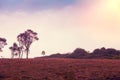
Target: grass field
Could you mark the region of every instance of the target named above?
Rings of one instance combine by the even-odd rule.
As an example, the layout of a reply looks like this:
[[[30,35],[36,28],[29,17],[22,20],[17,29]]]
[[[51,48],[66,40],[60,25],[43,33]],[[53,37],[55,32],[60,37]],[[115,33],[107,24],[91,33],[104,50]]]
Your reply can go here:
[[[23,59],[0,59],[0,80],[120,80],[120,60],[116,60],[98,59],[70,59],[46,58],[41,58],[37,59],[27,59],[29,60]]]

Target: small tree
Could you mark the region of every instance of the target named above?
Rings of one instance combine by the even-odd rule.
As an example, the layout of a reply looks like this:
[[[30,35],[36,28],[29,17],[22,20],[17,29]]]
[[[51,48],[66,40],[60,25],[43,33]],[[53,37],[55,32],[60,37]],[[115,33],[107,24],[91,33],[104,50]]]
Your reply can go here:
[[[45,55],[45,51],[43,50],[41,54],[44,55]]]
[[[11,50],[11,58],[14,58],[14,56],[18,56],[19,54],[19,58],[20,58],[22,47],[20,47],[15,43],[12,44],[14,45],[8,48]]]
[[[30,46],[34,41],[38,40],[37,33],[29,29],[27,30],[23,33],[20,33],[17,37],[17,39],[19,43],[19,45],[23,47],[24,49],[25,47],[26,57],[28,60],[28,56],[30,49],[29,51]]]
[[[7,45],[6,41],[8,41],[4,38],[0,38],[0,52],[2,52],[2,47],[3,49],[5,45]]]

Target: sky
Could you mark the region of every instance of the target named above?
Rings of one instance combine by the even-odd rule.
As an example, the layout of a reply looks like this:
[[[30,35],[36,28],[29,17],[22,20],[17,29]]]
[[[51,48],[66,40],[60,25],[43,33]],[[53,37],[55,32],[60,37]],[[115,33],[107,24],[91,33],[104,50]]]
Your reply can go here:
[[[45,54],[48,55],[56,53],[66,53],[71,52],[76,48],[83,48],[89,51],[93,51],[94,49],[103,47],[120,49],[120,35],[119,37],[120,31],[120,0],[0,0],[0,37],[3,37],[7,39],[7,41],[8,45],[4,47],[3,51],[0,55],[4,57],[10,57],[11,53],[9,49],[9,48],[13,43],[17,41],[16,36],[28,29],[32,29],[34,31],[38,33],[39,41],[33,42],[30,48],[30,53],[29,57],[37,57],[42,56],[41,53],[43,50],[47,53]]]

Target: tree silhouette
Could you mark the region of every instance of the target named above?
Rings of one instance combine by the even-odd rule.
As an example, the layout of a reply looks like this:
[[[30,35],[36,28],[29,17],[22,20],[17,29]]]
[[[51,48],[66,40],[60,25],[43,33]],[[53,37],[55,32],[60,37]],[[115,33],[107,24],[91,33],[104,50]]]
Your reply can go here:
[[[15,43],[12,44],[14,45],[8,48],[11,50],[11,58],[14,58],[14,56],[19,56],[19,58],[20,58],[22,47],[20,47]]]
[[[4,38],[0,38],[0,52],[2,52],[2,47],[3,49],[5,45],[7,45],[6,41],[8,41]]]
[[[45,55],[45,51],[43,50],[41,54],[44,55]]]
[[[30,46],[34,41],[38,40],[37,33],[29,29],[27,30],[23,33],[21,33],[17,36],[17,40],[18,40],[20,46],[21,46],[25,49],[26,55],[27,60],[28,59],[28,55],[30,50],[29,51]]]
[[[75,58],[84,58],[88,55],[89,55],[88,51],[87,51],[84,49],[80,48],[76,48],[69,56],[66,57]]]

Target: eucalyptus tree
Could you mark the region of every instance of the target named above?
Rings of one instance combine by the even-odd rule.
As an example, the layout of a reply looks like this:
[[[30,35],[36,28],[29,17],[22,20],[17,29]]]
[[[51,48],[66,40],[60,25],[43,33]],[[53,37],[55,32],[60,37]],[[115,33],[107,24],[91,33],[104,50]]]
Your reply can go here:
[[[30,29],[26,30],[24,33],[20,33],[17,37],[17,41],[18,40],[20,46],[22,46],[26,53],[26,57],[28,60],[28,55],[30,51],[30,47],[33,42],[40,39],[37,37],[37,33],[33,31]]]
[[[14,58],[14,56],[19,56],[19,58],[20,58],[22,47],[20,47],[16,44],[18,43],[12,43],[14,44],[10,47],[9,48],[11,51],[11,58]]]

